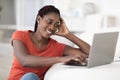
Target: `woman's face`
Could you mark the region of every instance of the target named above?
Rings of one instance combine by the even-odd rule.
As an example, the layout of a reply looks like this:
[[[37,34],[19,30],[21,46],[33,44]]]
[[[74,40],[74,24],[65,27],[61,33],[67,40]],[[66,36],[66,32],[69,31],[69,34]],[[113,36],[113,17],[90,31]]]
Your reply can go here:
[[[58,14],[54,13],[50,13],[46,15],[42,18],[40,17],[37,30],[39,31],[44,38],[48,38],[55,33],[60,25],[60,16]]]

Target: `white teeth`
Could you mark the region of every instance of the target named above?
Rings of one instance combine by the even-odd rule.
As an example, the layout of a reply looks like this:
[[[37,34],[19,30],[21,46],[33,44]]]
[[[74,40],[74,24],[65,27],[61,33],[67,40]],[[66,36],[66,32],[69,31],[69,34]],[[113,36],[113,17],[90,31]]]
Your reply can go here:
[[[51,34],[52,32],[51,33],[48,29],[47,31],[46,29],[47,33]]]

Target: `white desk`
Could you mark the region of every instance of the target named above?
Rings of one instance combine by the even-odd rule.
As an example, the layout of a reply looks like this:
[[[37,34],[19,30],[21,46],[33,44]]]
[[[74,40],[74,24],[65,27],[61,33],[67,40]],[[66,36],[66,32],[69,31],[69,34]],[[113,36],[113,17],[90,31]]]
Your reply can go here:
[[[48,71],[45,76],[44,80],[120,80],[120,61],[118,62],[114,62],[110,64],[100,66],[92,68],[81,67],[71,66],[73,67],[64,65],[61,63],[59,63],[52,66]]]

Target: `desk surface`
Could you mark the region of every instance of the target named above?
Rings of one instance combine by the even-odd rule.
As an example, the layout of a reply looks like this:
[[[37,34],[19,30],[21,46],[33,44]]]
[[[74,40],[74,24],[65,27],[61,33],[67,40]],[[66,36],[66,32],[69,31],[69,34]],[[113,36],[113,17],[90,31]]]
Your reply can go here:
[[[114,62],[110,64],[109,64],[96,67],[92,68],[83,67],[77,66],[72,66],[64,65],[61,63],[56,64],[51,67],[46,74],[44,80],[77,80],[75,79],[80,80],[120,80],[120,62]]]

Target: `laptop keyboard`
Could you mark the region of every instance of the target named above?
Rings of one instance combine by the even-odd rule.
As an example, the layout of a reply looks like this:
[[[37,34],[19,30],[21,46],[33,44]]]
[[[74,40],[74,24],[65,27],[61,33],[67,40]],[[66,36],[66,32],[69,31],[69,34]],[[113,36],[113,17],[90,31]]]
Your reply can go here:
[[[78,66],[86,66],[88,64],[86,63],[80,63],[79,61],[71,60],[69,62],[65,63],[65,65]]]

